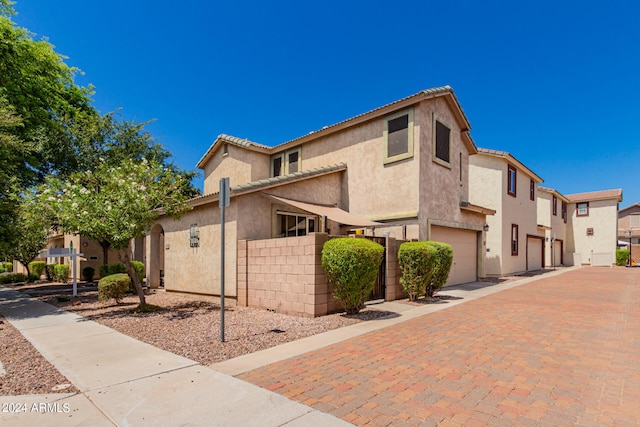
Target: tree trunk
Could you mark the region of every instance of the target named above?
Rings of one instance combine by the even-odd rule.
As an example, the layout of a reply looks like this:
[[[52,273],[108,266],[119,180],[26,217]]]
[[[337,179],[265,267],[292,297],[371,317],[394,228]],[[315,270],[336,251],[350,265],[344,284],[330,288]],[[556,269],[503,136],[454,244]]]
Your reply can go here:
[[[137,294],[140,300],[140,304],[146,304],[146,302],[143,288],[139,278],[131,262],[129,255],[131,248],[129,247],[127,248],[118,250],[118,254],[120,259],[134,284]]]
[[[110,242],[109,242],[105,240],[102,240],[98,242],[102,248],[103,252],[103,264],[108,264],[108,253],[111,245]]]

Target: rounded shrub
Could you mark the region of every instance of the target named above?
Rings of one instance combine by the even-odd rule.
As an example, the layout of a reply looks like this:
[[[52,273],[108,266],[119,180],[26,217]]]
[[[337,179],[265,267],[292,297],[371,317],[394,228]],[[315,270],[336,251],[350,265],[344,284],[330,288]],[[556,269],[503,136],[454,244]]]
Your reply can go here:
[[[426,287],[425,295],[430,298],[438,291],[442,288],[447,281],[451,269],[453,256],[453,249],[451,245],[440,242],[431,241],[427,242],[435,249],[435,262],[432,280],[431,284]]]
[[[428,242],[405,242],[400,245],[398,252],[398,258],[399,266],[402,272],[400,282],[405,292],[408,294],[411,301],[415,301],[420,295],[424,294],[428,286],[430,286],[433,279],[436,260],[436,249]]]
[[[13,271],[13,263],[9,262],[3,262],[4,270],[6,272],[12,273]]]
[[[347,314],[353,314],[358,313],[375,286],[378,270],[382,260],[384,248],[375,242],[362,238],[337,238],[327,241],[323,246],[321,262],[328,281],[333,287],[333,296],[344,305]]]
[[[623,266],[627,265],[629,256],[629,250],[627,249],[619,249],[617,250],[616,251],[616,265],[619,266]]]
[[[6,271],[6,270],[5,266],[1,263],[0,264],[0,274],[3,273],[7,272]]]
[[[92,282],[95,273],[95,269],[93,267],[87,266],[82,269],[82,273],[83,279],[87,282]]]
[[[45,265],[46,265],[44,261],[33,261],[27,266],[29,266],[29,270],[31,274],[38,277],[38,279],[42,276],[45,270]]]
[[[70,272],[70,268],[68,264],[55,264],[53,268],[53,280],[57,282],[63,283],[67,283],[69,278]]]
[[[131,278],[125,273],[119,273],[101,278],[98,283],[98,297],[100,301],[107,301],[111,299],[114,299],[116,303],[119,303],[131,286]]]

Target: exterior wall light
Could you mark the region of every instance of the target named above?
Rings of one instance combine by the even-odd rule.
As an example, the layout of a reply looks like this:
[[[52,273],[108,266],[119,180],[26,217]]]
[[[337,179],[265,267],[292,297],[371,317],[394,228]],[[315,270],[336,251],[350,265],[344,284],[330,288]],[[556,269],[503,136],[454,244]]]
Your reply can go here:
[[[489,230],[489,226],[490,225],[486,224],[483,226],[483,230],[486,232],[490,231]]]

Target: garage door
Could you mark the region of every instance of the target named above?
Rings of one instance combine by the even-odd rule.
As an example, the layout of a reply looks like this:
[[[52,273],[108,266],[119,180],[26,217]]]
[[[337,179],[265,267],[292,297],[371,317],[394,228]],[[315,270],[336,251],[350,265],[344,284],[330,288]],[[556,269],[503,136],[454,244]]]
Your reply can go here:
[[[451,245],[453,249],[453,259],[452,268],[446,285],[452,285],[473,282],[477,280],[477,231],[448,228],[446,227],[432,226],[431,231],[431,240],[443,242]]]
[[[538,270],[542,269],[542,262],[543,258],[542,256],[543,240],[536,238],[527,238],[527,270],[530,271]]]

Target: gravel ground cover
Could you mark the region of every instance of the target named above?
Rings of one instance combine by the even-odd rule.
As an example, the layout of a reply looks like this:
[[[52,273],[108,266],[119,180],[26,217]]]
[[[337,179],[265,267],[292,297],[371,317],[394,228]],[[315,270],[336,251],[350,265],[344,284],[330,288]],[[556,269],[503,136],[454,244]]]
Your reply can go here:
[[[305,318],[280,314],[268,310],[234,306],[225,306],[225,342],[220,342],[220,305],[204,297],[188,296],[158,290],[146,296],[147,303],[163,307],[158,311],[147,313],[134,313],[133,309],[140,303],[137,296],[129,295],[119,304],[98,302],[96,285],[78,284],[78,298],[71,298],[71,285],[41,283],[16,286],[12,288],[29,294],[35,298],[99,323],[139,340],[195,361],[203,365],[207,365],[309,336],[364,321],[388,316],[392,313],[365,307],[358,315],[335,314],[314,318]],[[2,350],[0,358],[8,374],[0,377],[0,395],[30,394],[48,392],[51,387],[69,382],[52,366],[5,320],[1,326]],[[17,343],[23,346],[30,346],[35,355],[25,358]],[[9,336],[11,328],[18,337],[4,339]]]

